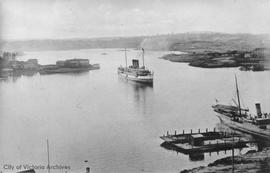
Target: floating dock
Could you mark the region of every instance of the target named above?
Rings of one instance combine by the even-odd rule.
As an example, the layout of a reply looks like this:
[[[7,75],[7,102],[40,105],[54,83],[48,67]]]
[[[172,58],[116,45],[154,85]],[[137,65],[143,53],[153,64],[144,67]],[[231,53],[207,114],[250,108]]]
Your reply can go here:
[[[205,132],[200,132],[199,128],[198,132],[193,133],[192,129],[189,133],[185,133],[183,130],[183,133],[179,134],[175,131],[174,134],[169,134],[169,132],[168,131],[166,135],[161,136],[160,138],[165,141],[161,146],[168,148],[187,154],[198,152],[210,152],[214,151],[227,150],[235,148],[242,148],[247,147],[246,143],[250,143],[253,142],[248,139],[242,137],[241,135],[233,133],[217,132],[214,128],[213,131],[208,131],[208,129],[207,128]]]

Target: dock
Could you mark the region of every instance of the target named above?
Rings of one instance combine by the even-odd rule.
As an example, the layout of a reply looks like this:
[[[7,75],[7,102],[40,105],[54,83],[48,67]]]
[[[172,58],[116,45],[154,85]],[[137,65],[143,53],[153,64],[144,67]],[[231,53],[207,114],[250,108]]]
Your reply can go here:
[[[167,134],[160,137],[164,142],[161,146],[181,152],[185,154],[188,154],[198,152],[210,152],[214,151],[227,150],[235,148],[242,148],[247,147],[247,144],[253,142],[246,138],[245,138],[238,134],[234,133],[229,133],[216,131],[215,127],[212,131],[208,131],[208,129],[207,129],[203,132],[200,131],[200,129],[196,132],[194,133],[192,129],[189,133],[185,133],[184,129],[181,134],[177,134],[177,131],[173,132],[175,133],[170,135],[168,131]]]

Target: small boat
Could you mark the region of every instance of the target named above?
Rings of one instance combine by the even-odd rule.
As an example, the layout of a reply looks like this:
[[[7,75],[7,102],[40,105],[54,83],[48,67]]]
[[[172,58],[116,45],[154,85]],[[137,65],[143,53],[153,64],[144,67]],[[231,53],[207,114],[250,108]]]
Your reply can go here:
[[[125,50],[125,59],[126,63],[125,67],[122,66],[118,67],[118,74],[119,76],[128,80],[137,82],[149,84],[153,84],[153,79],[154,73],[146,68],[144,64],[144,49],[142,49],[143,55],[142,54],[143,64],[140,68],[139,64],[139,60],[135,59],[132,60],[132,64],[131,66],[127,66],[127,61],[126,48]]]
[[[270,114],[268,113],[262,113],[260,103],[256,103],[255,105],[256,107],[257,115],[253,115],[249,114],[249,109],[245,109],[241,107],[238,85],[236,75],[235,77],[236,88],[237,98],[237,103],[235,102],[236,106],[217,104],[212,106],[213,110],[217,113],[217,117],[219,118],[222,123],[226,125],[232,129],[246,133],[251,135],[257,138],[257,139],[265,141],[270,142]]]

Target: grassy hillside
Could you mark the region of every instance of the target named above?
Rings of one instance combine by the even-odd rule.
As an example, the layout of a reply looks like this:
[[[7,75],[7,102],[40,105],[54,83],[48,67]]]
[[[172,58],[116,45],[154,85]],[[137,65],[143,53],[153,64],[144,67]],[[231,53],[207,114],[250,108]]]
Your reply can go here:
[[[194,52],[198,53],[199,52],[210,51],[225,52],[231,50],[244,50],[242,51],[251,50],[261,47],[269,47],[269,35],[263,35],[241,34],[235,34],[213,33],[186,33],[182,34],[166,35],[160,36],[145,38],[141,45],[147,49],[158,50],[171,50],[175,51]]]

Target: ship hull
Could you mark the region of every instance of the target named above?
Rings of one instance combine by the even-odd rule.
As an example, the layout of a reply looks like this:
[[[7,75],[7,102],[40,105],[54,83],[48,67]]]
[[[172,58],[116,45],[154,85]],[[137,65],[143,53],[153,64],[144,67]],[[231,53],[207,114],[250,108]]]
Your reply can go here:
[[[270,130],[267,130],[261,129],[255,125],[254,125],[250,123],[244,122],[240,123],[233,121],[228,117],[222,114],[218,113],[217,116],[220,119],[221,123],[225,124],[226,125],[231,128],[231,129],[240,131],[244,133],[249,134],[261,140],[266,140],[270,142]]]
[[[118,72],[119,77],[132,81],[141,83],[152,84],[153,82],[153,78],[152,74],[150,77],[150,75],[146,76],[135,76],[134,74],[130,74],[122,72]]]

